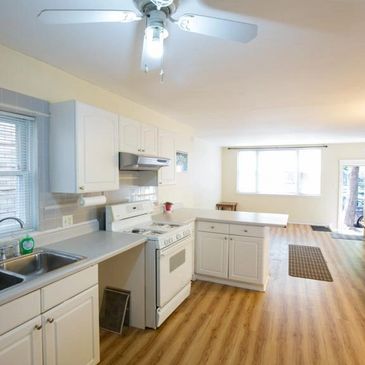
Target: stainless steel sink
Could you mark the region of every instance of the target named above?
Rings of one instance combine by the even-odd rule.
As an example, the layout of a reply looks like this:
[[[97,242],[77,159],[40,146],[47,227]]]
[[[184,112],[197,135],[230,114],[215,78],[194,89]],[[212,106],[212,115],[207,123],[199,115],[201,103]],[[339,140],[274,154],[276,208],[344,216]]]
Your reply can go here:
[[[86,258],[84,257],[61,252],[48,250],[44,249],[40,249],[31,254],[15,257],[4,261],[0,261],[0,290],[2,290],[18,284],[24,281],[30,280],[41,275],[61,268],[77,262]]]
[[[40,275],[63,267],[79,261],[85,257],[58,252],[45,250],[41,250],[30,254],[13,258],[6,261],[0,264],[0,269],[19,274],[23,276],[29,276]]]
[[[18,284],[24,281],[24,278],[22,278],[18,276],[13,274],[0,271],[0,290],[3,290]]]

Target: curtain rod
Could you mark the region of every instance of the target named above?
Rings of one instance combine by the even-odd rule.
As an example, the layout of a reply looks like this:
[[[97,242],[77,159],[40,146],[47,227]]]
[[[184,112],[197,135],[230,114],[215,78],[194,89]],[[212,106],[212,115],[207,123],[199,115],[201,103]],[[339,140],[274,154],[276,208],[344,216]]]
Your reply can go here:
[[[228,150],[264,150],[283,149],[298,149],[317,148],[328,148],[328,145],[290,145],[284,146],[286,145],[282,146],[251,146],[231,147],[227,147]]]

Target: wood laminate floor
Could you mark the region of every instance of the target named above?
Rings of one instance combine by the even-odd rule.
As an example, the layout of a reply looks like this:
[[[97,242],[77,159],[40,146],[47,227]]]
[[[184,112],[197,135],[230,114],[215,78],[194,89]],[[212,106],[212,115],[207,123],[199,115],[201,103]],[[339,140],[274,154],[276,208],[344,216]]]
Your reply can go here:
[[[299,364],[322,365],[347,365],[365,364],[365,244],[361,241],[333,240],[329,233],[313,232],[309,226],[299,225],[291,225],[286,229],[271,229],[270,268],[270,280],[266,293],[262,293],[198,281],[193,284],[191,295],[158,330],[146,330],[128,329],[122,337],[105,332],[101,333],[101,365],[130,364],[246,364],[295,365]],[[287,260],[289,243],[293,244],[314,245],[320,247],[333,277],[334,282],[317,281],[292,277],[288,276],[288,264]]]

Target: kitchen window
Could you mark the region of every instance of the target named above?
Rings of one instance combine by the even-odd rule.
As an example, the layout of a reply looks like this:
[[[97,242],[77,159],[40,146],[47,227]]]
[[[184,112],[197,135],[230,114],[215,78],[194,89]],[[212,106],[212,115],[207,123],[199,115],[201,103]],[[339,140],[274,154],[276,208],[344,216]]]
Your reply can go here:
[[[34,203],[33,178],[34,174],[33,157],[33,144],[34,118],[27,117],[9,113],[0,112],[0,219],[11,216],[19,218],[24,222],[24,229],[30,229],[34,228]],[[15,232],[20,229],[18,223],[14,221],[9,220],[0,223],[0,235],[4,235]]]
[[[320,195],[321,177],[321,148],[292,148],[290,149],[280,149],[246,150],[238,152],[237,183],[237,189],[238,193],[255,194],[282,195],[306,195],[313,196]]]

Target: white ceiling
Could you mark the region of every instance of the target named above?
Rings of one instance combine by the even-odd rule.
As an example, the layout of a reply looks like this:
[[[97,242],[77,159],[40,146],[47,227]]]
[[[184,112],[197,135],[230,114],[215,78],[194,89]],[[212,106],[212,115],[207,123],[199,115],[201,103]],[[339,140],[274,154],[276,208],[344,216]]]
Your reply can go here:
[[[181,0],[177,15],[189,12],[257,23],[259,30],[258,37],[246,45],[186,33],[172,27],[166,45],[165,69],[166,77],[164,84],[160,84],[156,74],[145,75],[139,68],[143,34],[143,24],[46,25],[37,22],[36,15],[42,8],[55,8],[134,9],[133,0],[112,0],[0,0],[0,43],[46,62],[133,100],[146,105],[178,121],[192,125],[201,137],[221,145],[270,144],[365,141],[365,0],[198,0]]]

